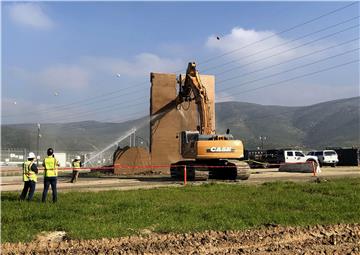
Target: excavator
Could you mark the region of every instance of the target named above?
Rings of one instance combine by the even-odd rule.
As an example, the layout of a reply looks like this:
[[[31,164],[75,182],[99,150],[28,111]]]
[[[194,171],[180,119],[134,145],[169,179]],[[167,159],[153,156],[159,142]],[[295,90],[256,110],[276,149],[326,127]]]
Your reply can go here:
[[[195,173],[198,171],[207,171],[209,179],[235,180],[239,179],[244,180],[248,179],[250,175],[250,168],[248,164],[240,159],[244,157],[244,149],[242,141],[234,139],[227,129],[226,134],[217,134],[212,128],[212,118],[210,112],[210,101],[207,94],[206,88],[202,83],[194,62],[189,62],[185,76],[180,75],[178,79],[179,87],[179,91],[176,100],[176,104],[180,105],[184,102],[190,102],[194,100],[196,104],[199,122],[197,130],[188,130],[180,132],[181,154],[184,160],[171,164],[170,171],[172,179],[181,180],[184,178],[184,170],[186,165],[186,170],[187,180],[191,181],[195,180]]]

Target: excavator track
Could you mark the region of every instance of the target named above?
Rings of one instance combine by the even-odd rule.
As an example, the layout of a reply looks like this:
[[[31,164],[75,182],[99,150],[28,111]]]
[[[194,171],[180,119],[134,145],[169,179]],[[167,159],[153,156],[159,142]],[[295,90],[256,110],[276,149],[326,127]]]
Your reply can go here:
[[[196,180],[195,173],[199,171],[209,171],[208,179],[229,180],[247,180],[250,176],[250,167],[246,162],[238,160],[219,160],[217,161],[202,162],[190,161],[181,161],[171,165],[170,171],[172,179],[181,181],[184,180],[184,165],[186,165],[187,171],[187,180],[190,181]],[[201,168],[196,168],[197,165],[201,166]],[[208,167],[205,166],[208,165]]]
[[[250,175],[250,167],[247,162],[242,161],[238,160],[226,160],[230,163],[228,164],[233,164],[236,168],[236,170],[237,174],[236,179],[241,180],[245,180],[249,179]]]
[[[187,176],[187,180],[190,181],[195,181],[195,168],[193,167],[194,163],[194,161],[181,161],[174,164],[171,164],[170,170],[171,178],[175,180],[182,181],[184,180],[184,166],[186,165]]]
[[[247,180],[250,176],[250,168],[248,164],[246,162],[238,160],[219,160],[218,167],[209,167],[209,177],[210,179],[231,180]]]

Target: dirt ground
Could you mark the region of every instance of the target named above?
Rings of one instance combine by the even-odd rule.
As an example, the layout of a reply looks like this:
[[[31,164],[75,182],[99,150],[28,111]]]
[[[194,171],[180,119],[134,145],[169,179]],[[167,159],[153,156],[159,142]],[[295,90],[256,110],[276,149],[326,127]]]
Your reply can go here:
[[[305,254],[360,254],[360,224],[338,224],[340,225],[303,227],[286,227],[274,225],[255,229],[240,231],[209,231],[198,233],[174,234],[155,234],[145,230],[143,235],[119,238],[94,240],[64,240],[46,241],[43,236],[36,241],[29,243],[3,244],[2,251],[3,254]]]
[[[180,186],[184,183],[174,181],[167,175],[160,175],[156,173],[150,175],[130,176],[103,175],[97,176],[86,176],[86,172],[82,177],[81,174],[79,180],[76,184],[70,183],[70,172],[60,174],[62,174],[58,179],[58,189],[60,192],[73,191],[90,191],[113,190],[147,189],[154,188],[172,186]],[[315,176],[311,173],[279,172],[277,168],[269,169],[252,169],[250,178],[245,181],[239,181],[238,184],[260,184],[265,182],[278,181],[293,181],[297,182],[302,181],[311,181],[320,178],[326,179],[348,177],[360,177],[360,167],[338,167],[334,168],[330,167],[323,167],[320,173]],[[4,169],[1,169],[1,183],[0,185],[1,191],[11,191],[20,192],[23,186],[22,177],[21,175],[9,175],[9,172]],[[39,176],[36,191],[41,193],[43,184],[42,176]],[[200,178],[194,182],[187,182],[191,185],[201,184],[207,182]]]
[[[157,234],[145,229],[137,236],[110,239],[90,240],[71,240],[65,236],[59,236],[55,233],[44,233],[31,243],[3,244],[1,254],[356,254],[360,254],[360,224],[353,224],[349,225],[341,224],[342,225],[302,227],[286,227],[273,225],[256,229],[240,231],[209,231],[198,233],[176,234]],[[116,189],[120,190],[150,188],[169,186],[179,186],[183,184],[171,180],[168,176],[159,175],[151,176],[134,176],[128,177],[120,176],[82,177],[77,184],[69,183],[69,176],[59,177],[58,187],[60,192],[73,191],[95,191],[111,189]],[[315,176],[309,173],[294,173],[280,172],[276,169],[252,169],[252,174],[249,180],[235,183],[241,185],[245,184],[256,185],[264,182],[284,180],[289,181],[312,181],[318,178],[326,179],[348,177],[360,177],[360,167],[340,167],[332,168],[322,168],[322,173]],[[20,191],[23,184],[20,176],[2,176],[1,191]],[[204,180],[198,180],[189,184],[193,185],[202,184]],[[43,186],[38,186],[37,191],[41,192]],[[38,184],[42,184],[41,177]]]

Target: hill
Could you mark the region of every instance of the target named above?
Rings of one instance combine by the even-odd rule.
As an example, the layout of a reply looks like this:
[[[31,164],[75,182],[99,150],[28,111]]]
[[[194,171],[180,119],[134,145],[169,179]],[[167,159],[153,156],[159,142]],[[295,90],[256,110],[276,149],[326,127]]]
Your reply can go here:
[[[264,148],[293,147],[322,148],[329,146],[360,146],[359,130],[360,118],[359,114],[360,104],[360,97],[337,100],[301,107],[271,106],[239,102],[225,102],[216,104],[216,115],[217,129],[218,133],[225,132],[228,127],[235,137],[243,140],[248,149],[259,147],[261,143],[258,136],[266,136],[264,143]],[[135,126],[143,126],[137,133],[137,143],[147,144],[149,135],[149,125],[144,125],[146,118],[120,123],[105,123],[92,121],[58,124],[42,124],[40,144],[41,151],[51,146],[58,150],[75,151],[91,151],[98,150],[113,142],[126,131]],[[37,124],[13,124],[11,125],[2,125],[1,142],[2,148],[24,148],[32,150],[36,150]]]
[[[239,138],[242,137],[248,148],[252,148],[260,146],[259,136],[266,136],[265,147],[269,148],[284,147],[291,147],[322,148],[330,146],[360,146],[360,115],[360,97],[352,98],[330,101],[309,106],[299,107],[267,106],[255,104],[236,102],[228,102],[217,104],[216,110],[217,124],[217,129],[224,132],[226,128],[230,128],[232,134]]]

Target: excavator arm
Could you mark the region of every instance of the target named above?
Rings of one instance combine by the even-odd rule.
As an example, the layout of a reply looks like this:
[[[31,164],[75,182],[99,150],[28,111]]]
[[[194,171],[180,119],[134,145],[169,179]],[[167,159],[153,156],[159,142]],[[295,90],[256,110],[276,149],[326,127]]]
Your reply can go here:
[[[183,84],[182,82],[182,78],[179,79],[180,87],[178,98],[178,103],[181,103],[185,101],[190,101],[195,100],[199,116],[200,128],[199,133],[209,135],[214,134],[214,130],[212,130],[212,121],[210,111],[210,102],[206,92],[206,89],[201,82],[199,74],[196,68],[196,63],[192,62],[188,64],[185,79]],[[192,93],[194,97],[191,98]]]

